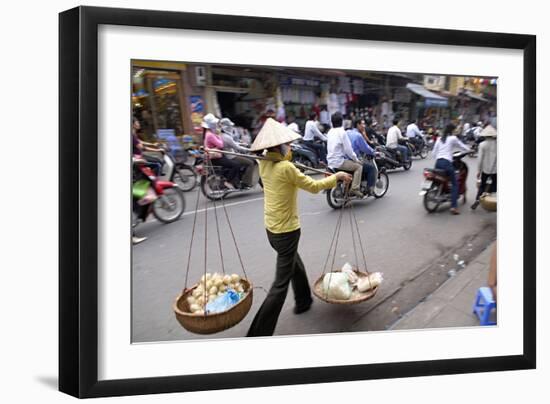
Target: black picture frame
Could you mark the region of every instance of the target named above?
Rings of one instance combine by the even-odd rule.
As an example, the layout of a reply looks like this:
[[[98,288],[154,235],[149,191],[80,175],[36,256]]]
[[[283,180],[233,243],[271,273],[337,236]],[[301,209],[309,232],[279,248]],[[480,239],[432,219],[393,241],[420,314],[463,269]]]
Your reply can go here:
[[[536,36],[527,35],[312,21],[144,10],[80,7],[60,13],[59,19],[59,256],[59,391],[81,398],[300,384],[511,370],[536,368],[536,70]],[[242,33],[252,33],[413,43],[518,49],[523,51],[524,82],[523,99],[524,132],[523,245],[523,355],[342,366],[193,375],[98,381],[98,136],[98,28],[101,24],[182,29],[207,30]]]

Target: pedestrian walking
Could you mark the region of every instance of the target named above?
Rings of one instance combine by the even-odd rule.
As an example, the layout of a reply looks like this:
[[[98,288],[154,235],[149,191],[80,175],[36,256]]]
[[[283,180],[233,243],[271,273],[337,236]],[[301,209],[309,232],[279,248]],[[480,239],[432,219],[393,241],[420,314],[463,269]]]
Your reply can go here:
[[[494,127],[489,124],[480,133],[480,137],[486,139],[479,145],[479,153],[477,178],[482,180],[481,181],[476,197],[476,201],[471,205],[471,209],[475,210],[479,204],[481,195],[485,192],[493,193],[497,191],[497,140],[496,142],[497,133]],[[487,185],[490,179],[490,184],[488,187]]]
[[[300,223],[298,213],[297,198],[298,188],[313,193],[334,187],[339,179],[347,183],[352,180],[349,174],[340,172],[319,180],[314,180],[300,172],[291,162],[291,150],[289,144],[301,136],[272,119],[268,119],[251,146],[251,151],[260,152],[267,150],[266,160],[259,160],[259,167],[264,189],[264,220],[268,241],[277,254],[275,278],[262,305],[254,318],[247,334],[249,337],[273,335],[281,311],[288,291],[289,284],[291,284],[294,292],[295,304],[294,313],[299,314],[308,310],[313,301],[305,267],[298,253],[298,247],[300,236]]]

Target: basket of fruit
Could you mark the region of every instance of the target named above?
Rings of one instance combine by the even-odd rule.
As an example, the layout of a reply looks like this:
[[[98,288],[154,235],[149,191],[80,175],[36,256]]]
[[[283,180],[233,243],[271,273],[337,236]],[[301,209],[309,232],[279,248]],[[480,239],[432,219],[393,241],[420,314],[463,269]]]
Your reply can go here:
[[[173,308],[176,318],[182,327],[191,332],[198,334],[211,334],[223,331],[236,325],[244,318],[251,308],[253,297],[252,283],[236,274],[216,274],[205,273],[199,283],[190,288],[186,288],[176,299]]]
[[[332,272],[325,273],[314,283],[313,290],[313,294],[319,299],[331,304],[350,305],[357,304],[368,300],[374,297],[378,291],[379,285],[383,282],[382,274],[378,272],[371,273],[361,272],[355,269],[350,265],[346,263],[343,268]]]

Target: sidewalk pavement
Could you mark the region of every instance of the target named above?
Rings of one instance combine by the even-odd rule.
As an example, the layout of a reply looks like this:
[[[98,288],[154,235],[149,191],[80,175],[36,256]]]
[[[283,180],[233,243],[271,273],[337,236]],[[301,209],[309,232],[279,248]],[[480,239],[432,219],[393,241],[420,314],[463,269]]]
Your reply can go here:
[[[487,286],[490,258],[495,241],[490,245],[476,258],[451,278],[419,304],[393,324],[389,329],[394,330],[417,329],[451,327],[460,327],[479,326],[479,320],[472,310],[478,287]]]

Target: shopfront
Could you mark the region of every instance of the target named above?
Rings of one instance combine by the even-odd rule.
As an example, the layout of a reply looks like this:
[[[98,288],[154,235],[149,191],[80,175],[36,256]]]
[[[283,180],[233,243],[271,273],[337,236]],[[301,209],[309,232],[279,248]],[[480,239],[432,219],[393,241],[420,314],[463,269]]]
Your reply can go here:
[[[190,122],[186,119],[189,115],[185,100],[181,74],[186,70],[186,65],[182,63],[169,63],[149,61],[132,61],[132,115],[140,121],[142,129],[140,136],[145,140],[157,140],[159,133],[171,133],[177,137],[190,132]]]

